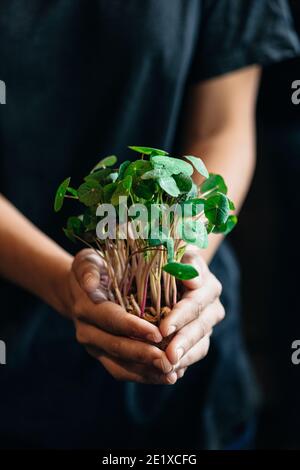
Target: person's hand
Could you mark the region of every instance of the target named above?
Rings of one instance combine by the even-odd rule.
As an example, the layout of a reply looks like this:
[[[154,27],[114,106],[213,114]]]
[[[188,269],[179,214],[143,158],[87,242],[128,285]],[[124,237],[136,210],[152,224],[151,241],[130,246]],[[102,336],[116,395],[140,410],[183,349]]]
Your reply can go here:
[[[85,347],[89,354],[96,358],[115,379],[121,380],[160,384],[174,384],[178,378],[164,352],[157,347],[146,342],[150,341],[158,343],[162,340],[162,336],[158,328],[145,320],[128,313],[124,309],[107,299],[101,284],[106,282],[106,273],[103,262],[97,254],[92,249],[84,249],[78,253],[74,259],[68,281],[71,292],[71,313],[76,329],[76,337],[79,343]]]
[[[164,337],[177,332],[167,348],[166,353],[167,357],[174,367],[178,378],[183,376],[188,366],[204,358],[208,351],[210,343],[210,337],[213,327],[224,318],[225,312],[220,300],[222,288],[221,284],[210,271],[206,263],[201,256],[201,250],[193,246],[189,246],[182,260],[185,263],[191,264],[200,272],[198,277],[188,281],[183,281],[186,291],[180,301],[176,304],[171,312],[160,324],[160,331]]]

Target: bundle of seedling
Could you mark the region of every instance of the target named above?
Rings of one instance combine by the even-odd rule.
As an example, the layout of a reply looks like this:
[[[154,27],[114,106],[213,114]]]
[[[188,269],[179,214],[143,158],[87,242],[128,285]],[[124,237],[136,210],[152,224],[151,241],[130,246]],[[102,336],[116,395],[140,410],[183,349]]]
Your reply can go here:
[[[78,241],[95,250],[102,260],[104,279],[102,286],[104,297],[120,305],[127,311],[158,325],[160,321],[180,298],[180,285],[176,280],[189,280],[199,275],[194,266],[180,262],[189,243],[201,248],[207,248],[209,232],[228,234],[237,222],[236,216],[229,213],[235,207],[227,195],[227,188],[222,176],[214,174],[209,174],[202,160],[196,156],[171,157],[166,151],[145,147],[130,147],[141,158],[124,162],[116,168],[117,158],[114,156],[106,157],[98,163],[84,179],[81,185],[76,189],[70,186],[70,177],[63,181],[57,190],[54,207],[56,212],[61,209],[65,198],[70,198],[77,201],[79,215],[69,217],[64,231],[67,237],[74,242]],[[197,187],[192,178],[193,172],[198,172],[203,178],[202,184]]]

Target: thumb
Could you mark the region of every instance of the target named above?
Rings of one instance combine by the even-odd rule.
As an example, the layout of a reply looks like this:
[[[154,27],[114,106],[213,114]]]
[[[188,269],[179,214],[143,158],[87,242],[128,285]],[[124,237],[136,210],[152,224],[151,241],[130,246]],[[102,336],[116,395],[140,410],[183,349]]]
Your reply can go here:
[[[84,249],[75,256],[72,268],[75,275],[76,279],[80,286],[90,298],[94,302],[99,303],[108,300],[107,288],[108,286],[108,280],[107,271],[104,262],[96,252],[90,249]]]

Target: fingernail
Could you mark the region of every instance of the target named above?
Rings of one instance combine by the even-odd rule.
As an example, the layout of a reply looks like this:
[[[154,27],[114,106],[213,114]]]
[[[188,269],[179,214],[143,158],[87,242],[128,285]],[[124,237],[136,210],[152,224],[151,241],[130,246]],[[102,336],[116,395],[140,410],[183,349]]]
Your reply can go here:
[[[167,336],[171,335],[172,334],[176,331],[176,326],[172,325],[167,329]]]
[[[177,361],[179,361],[183,356],[185,351],[183,347],[180,347],[176,350],[177,354]]]
[[[159,334],[148,334],[146,337],[147,340],[151,342],[158,343],[162,341],[162,336]]]
[[[165,357],[161,357],[163,358],[156,359],[153,361],[153,365],[157,368],[161,370],[165,373],[169,373],[172,371],[173,367]]]
[[[168,383],[171,384],[175,384],[175,383],[177,380],[177,374],[174,372],[172,372],[166,376],[167,380]]]

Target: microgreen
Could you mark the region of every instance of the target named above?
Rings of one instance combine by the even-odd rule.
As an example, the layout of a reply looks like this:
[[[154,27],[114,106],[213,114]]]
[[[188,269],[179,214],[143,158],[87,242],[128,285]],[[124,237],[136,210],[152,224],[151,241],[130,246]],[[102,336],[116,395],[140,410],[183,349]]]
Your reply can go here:
[[[108,297],[114,300],[128,311],[152,321],[159,323],[163,308],[172,308],[178,299],[177,287],[175,279],[184,280],[191,279],[200,275],[194,266],[181,263],[187,244],[193,244],[200,248],[207,248],[209,232],[228,234],[237,223],[237,217],[229,214],[234,208],[234,204],[227,196],[227,187],[221,175],[209,174],[203,161],[199,157],[187,155],[181,158],[170,156],[168,152],[157,148],[130,146],[131,150],[139,154],[139,158],[132,161],[126,160],[117,168],[117,158],[113,155],[104,158],[86,175],[78,188],[70,188],[70,178],[66,178],[59,186],[55,195],[54,208],[56,212],[61,209],[65,198],[75,199],[82,207],[82,215],[69,217],[64,232],[71,241],[80,241],[96,249],[103,262],[108,275],[110,293]],[[112,208],[111,212],[116,218],[117,230],[108,230],[107,234],[117,234],[108,238],[103,237],[104,227],[110,224],[110,219],[98,211],[105,204]],[[191,177],[197,171],[203,178],[203,182],[198,188]],[[145,219],[140,218],[145,210],[147,214]],[[139,233],[139,237],[133,237],[134,233]]]

